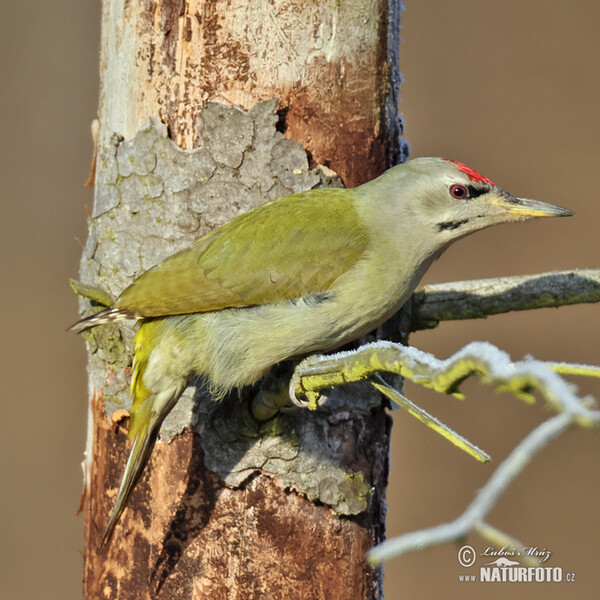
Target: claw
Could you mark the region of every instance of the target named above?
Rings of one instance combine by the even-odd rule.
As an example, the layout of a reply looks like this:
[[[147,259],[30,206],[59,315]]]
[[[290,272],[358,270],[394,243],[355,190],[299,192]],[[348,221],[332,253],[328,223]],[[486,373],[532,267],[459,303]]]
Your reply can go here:
[[[309,375],[311,369],[322,357],[318,355],[314,355],[306,358],[297,365],[290,380],[289,387],[289,397],[292,404],[301,408],[307,408],[310,410],[315,410],[327,401],[327,396],[321,394],[315,391],[309,391],[304,388],[302,384],[302,377]]]

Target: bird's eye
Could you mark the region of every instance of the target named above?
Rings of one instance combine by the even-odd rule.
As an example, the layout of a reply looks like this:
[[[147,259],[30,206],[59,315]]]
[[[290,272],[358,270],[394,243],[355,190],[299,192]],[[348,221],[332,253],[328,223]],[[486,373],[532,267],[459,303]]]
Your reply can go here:
[[[462,199],[466,198],[468,194],[467,191],[466,187],[465,187],[461,185],[452,185],[450,188],[450,192],[451,196],[457,199]]]

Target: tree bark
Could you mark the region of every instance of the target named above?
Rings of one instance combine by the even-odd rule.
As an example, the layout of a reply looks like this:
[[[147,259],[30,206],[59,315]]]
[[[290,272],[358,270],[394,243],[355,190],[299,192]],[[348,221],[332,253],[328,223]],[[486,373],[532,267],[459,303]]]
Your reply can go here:
[[[325,165],[337,172],[346,185],[356,185],[375,176],[405,153],[397,110],[399,1],[270,3],[229,0],[139,3],[105,0],[103,7],[98,152],[90,233],[82,259],[81,279],[116,295],[135,277],[155,263],[243,211],[274,197],[320,185],[340,184]],[[234,396],[217,405],[192,385],[167,420],[148,466],[107,548],[99,545],[129,450],[126,429],[130,401],[127,392],[131,366],[131,324],[103,325],[89,335],[90,408],[84,505],[85,525],[84,592],[85,598],[380,598],[381,573],[366,566],[364,552],[383,539],[390,425],[379,396],[359,386],[333,391],[326,407],[314,413],[298,410],[284,412],[263,423],[255,418],[247,403]]]

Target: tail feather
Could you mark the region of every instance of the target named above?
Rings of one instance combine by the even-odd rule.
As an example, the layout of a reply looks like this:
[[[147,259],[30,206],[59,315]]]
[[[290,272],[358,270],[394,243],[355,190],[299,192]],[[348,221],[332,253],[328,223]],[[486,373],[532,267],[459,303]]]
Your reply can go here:
[[[163,403],[158,399],[158,407],[154,406],[155,398],[148,398],[138,411],[131,413],[129,436],[134,436],[134,441],[121,481],[115,502],[103,536],[102,545],[106,544],[110,539],[117,523],[126,506],[130,496],[141,476],[145,467],[149,460],[160,430],[162,423],[177,402],[184,388],[176,388],[169,396],[168,401]]]
[[[109,541],[114,531],[116,525],[123,511],[127,504],[128,500],[142,473],[149,459],[156,441],[162,420],[157,420],[152,424],[139,433],[136,437],[125,468],[115,502],[102,539],[102,545],[106,545]]]
[[[163,421],[173,408],[187,384],[187,379],[175,380],[168,377],[159,378],[160,384],[149,390],[144,381],[144,375],[149,363],[153,345],[145,342],[148,335],[156,334],[156,327],[162,327],[161,322],[145,321],[137,332],[134,344],[135,354],[130,392],[133,399],[128,434],[134,441],[121,481],[115,502],[104,533],[102,544],[107,544],[135,486],[139,480],[150,457]]]
[[[96,326],[117,321],[136,318],[136,315],[131,311],[127,309],[122,309],[109,307],[93,315],[81,319],[69,327],[67,331],[73,331],[77,333],[80,333]]]

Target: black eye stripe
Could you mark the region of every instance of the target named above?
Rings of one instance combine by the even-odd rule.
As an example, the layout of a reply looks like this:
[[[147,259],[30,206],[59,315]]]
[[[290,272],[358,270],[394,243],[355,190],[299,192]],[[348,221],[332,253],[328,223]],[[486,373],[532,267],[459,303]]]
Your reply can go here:
[[[468,185],[454,184],[449,187],[450,195],[457,200],[469,200],[485,194],[489,192],[491,188],[489,185],[474,185],[472,184]]]
[[[475,198],[488,192],[490,188],[488,186],[478,187],[477,187],[473,185],[469,185],[467,189],[468,189],[468,197],[471,198]]]

